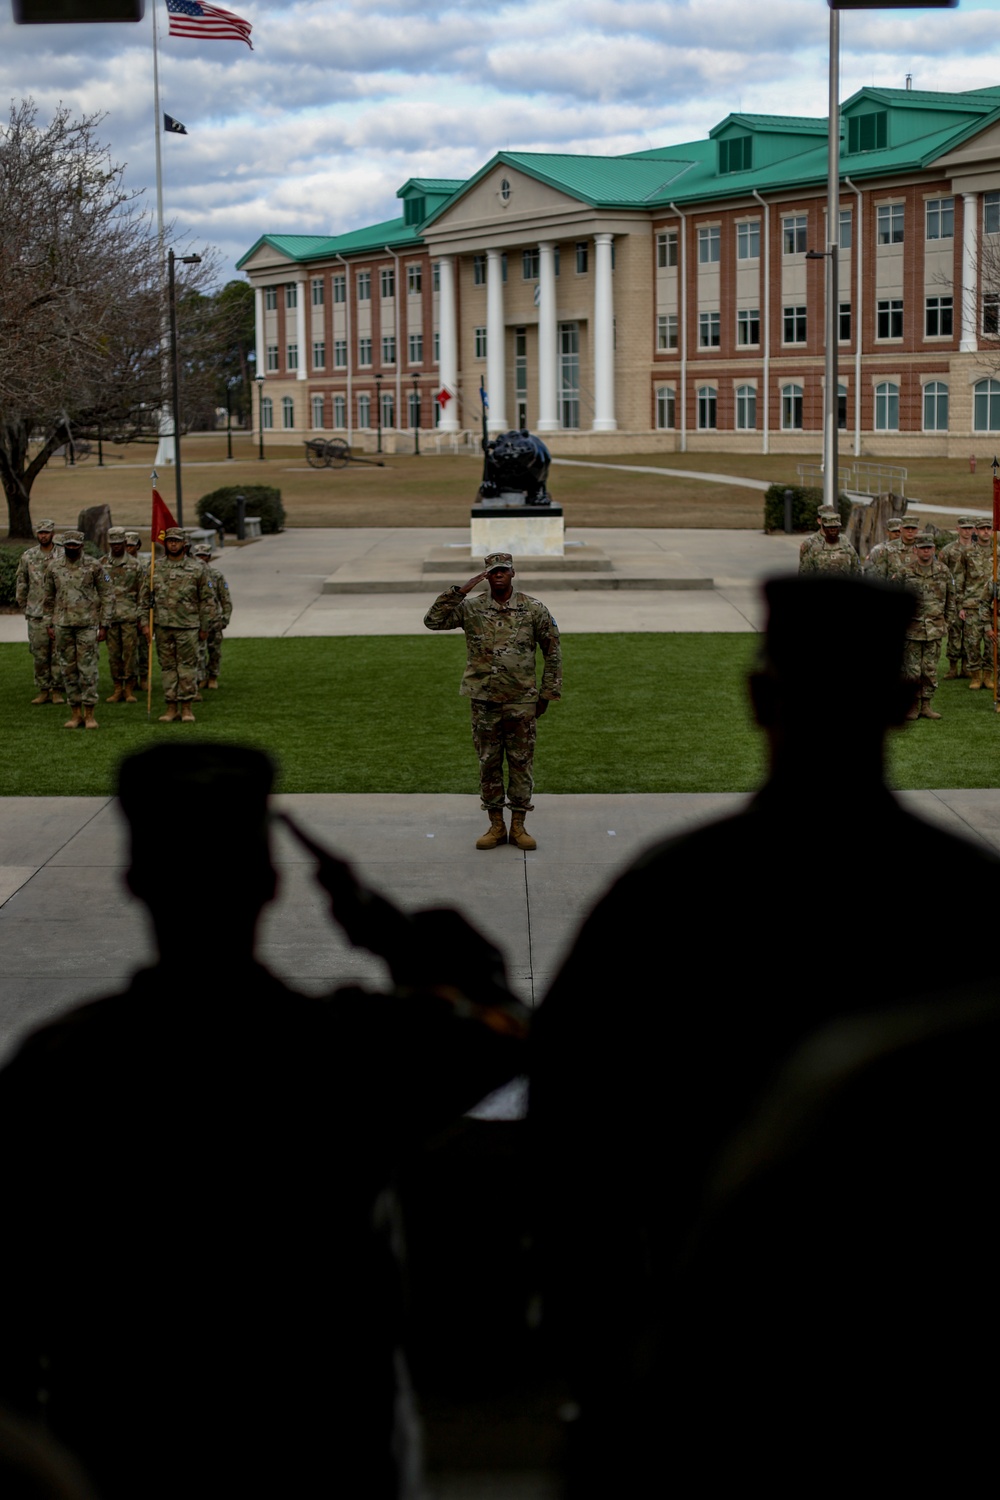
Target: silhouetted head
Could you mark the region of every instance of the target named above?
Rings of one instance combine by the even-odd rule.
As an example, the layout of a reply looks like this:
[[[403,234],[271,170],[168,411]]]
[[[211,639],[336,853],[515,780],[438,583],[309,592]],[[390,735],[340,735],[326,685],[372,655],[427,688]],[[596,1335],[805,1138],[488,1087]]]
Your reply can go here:
[[[127,879],[130,890],[149,906],[159,933],[165,920],[175,923],[180,946],[188,944],[197,902],[205,926],[218,932],[222,923],[243,932],[251,931],[263,906],[273,897],[277,884],[268,841],[268,800],[274,781],[274,763],[262,752],[241,746],[191,743],[179,745],[159,745],[125,759],[119,769],[118,796],[131,831],[131,861]]]

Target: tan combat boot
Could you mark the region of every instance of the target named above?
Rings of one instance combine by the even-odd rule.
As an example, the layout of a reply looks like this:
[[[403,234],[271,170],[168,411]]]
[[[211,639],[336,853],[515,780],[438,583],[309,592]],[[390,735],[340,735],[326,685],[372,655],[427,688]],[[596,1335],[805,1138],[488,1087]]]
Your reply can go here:
[[[984,688],[994,692],[995,686],[995,681],[991,667],[983,670],[982,679],[982,684]]]
[[[112,694],[107,697],[106,703],[117,703],[121,701],[124,695],[123,686],[123,682],[119,680],[115,680],[114,690]]]
[[[181,721],[187,723],[192,723],[196,722],[195,717],[190,702],[186,701],[181,706]]]
[[[935,720],[940,720],[942,715],[931,708],[931,699],[923,700],[920,711],[920,717]]]
[[[124,688],[124,697],[123,701],[126,703],[133,703],[138,702],[134,694],[135,682],[134,677],[125,681]]]
[[[218,690],[218,679],[215,677],[210,677],[204,685],[208,690]]]
[[[64,695],[56,688],[52,689],[50,697],[52,704],[62,705],[66,702]]]
[[[535,850],[537,846],[535,839],[526,831],[524,824],[525,812],[512,810],[510,842],[516,845],[519,849],[527,851]]]
[[[172,723],[180,717],[180,711],[176,703],[168,701],[165,713],[159,717],[159,722]]]
[[[92,705],[86,705],[84,709],[84,729],[97,729],[99,726],[94,715],[94,709]]]
[[[982,671],[974,671],[971,675],[971,679],[969,683],[969,690],[980,690],[983,685],[983,675]]]
[[[50,701],[50,694],[49,690],[42,690],[36,697],[31,700],[31,705],[41,705]]]
[[[962,665],[961,661],[949,660],[949,669],[944,675],[944,679],[947,680],[958,678],[962,675],[961,669]]]
[[[502,810],[490,810],[490,829],[476,841],[475,848],[485,850],[492,849],[507,842],[507,832]]]
[[[76,705],[72,707],[72,716],[70,720],[65,723],[63,727],[74,729],[83,725],[83,711],[80,705]]]

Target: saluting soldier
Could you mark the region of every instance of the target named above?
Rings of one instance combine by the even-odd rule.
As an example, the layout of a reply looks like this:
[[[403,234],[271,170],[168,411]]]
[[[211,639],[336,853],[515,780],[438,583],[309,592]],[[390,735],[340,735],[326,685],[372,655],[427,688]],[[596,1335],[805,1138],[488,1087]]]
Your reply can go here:
[[[841,521],[839,513],[829,510],[821,518],[820,541],[800,555],[799,572],[803,574],[832,571],[852,574],[860,571],[861,565],[855,548],[841,534]]]
[[[16,602],[25,614],[30,652],[33,658],[36,695],[31,701],[33,705],[64,703],[54,645],[44,622],[44,578],[49,565],[62,550],[54,544],[55,524],[51,519],[42,519],[36,526],[37,546],[27,549],[19,559],[16,578]]]
[[[937,673],[942,641],[957,614],[955,586],[951,573],[935,554],[934,537],[928,533],[917,533],[911,559],[898,576],[917,597],[917,604],[913,619],[907,628],[904,655],[904,677],[916,685],[916,699],[906,717],[913,719],[921,717],[937,721],[942,715],[931,708],[931,702],[937,687]]]
[[[212,581],[213,593],[217,608],[217,618],[204,645],[203,672],[200,684],[211,690],[217,690],[223,635],[232,616],[232,600],[227,580],[221,571],[210,566],[212,550],[208,543],[199,543],[193,550],[193,555],[203,561]]]
[[[111,613],[110,581],[102,563],[83,555],[84,533],[74,529],[63,533],[63,554],[49,563],[44,580],[44,623],[55,648],[59,669],[72,712],[64,727],[94,729],[99,727],[93,712],[99,696],[99,643],[105,639]]]
[[[162,675],[166,710],[159,721],[169,723],[179,718],[184,722],[195,722],[191,704],[197,695],[198,641],[207,639],[215,614],[212,585],[203,563],[185,555],[185,533],[179,526],[166,529],[164,540],[165,558],[157,564],[154,585],[154,614],[155,642]]]
[[[147,575],[139,562],[128,555],[125,529],[113,526],[108,533],[109,552],[102,560],[111,582],[112,607],[107,639],[109,665],[114,687],[106,702],[136,703],[134,689],[138,672],[141,632],[147,624],[149,603]]]

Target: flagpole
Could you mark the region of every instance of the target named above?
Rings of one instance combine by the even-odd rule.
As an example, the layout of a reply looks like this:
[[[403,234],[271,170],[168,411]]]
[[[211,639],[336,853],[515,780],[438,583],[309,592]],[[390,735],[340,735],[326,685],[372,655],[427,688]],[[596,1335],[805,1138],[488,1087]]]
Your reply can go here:
[[[151,528],[151,544],[149,590],[149,610],[147,640],[147,722],[151,716],[152,676],[154,622],[154,598],[155,562],[155,528]],[[151,473],[151,486],[155,498],[158,476],[155,467]]]
[[[157,219],[158,236],[162,260],[164,235],[161,141],[161,116],[158,73],[158,43],[157,10],[158,0],[153,0],[152,10],[153,26],[154,117],[155,157],[156,173]]]
[[[998,700],[1000,693],[997,684],[998,658],[997,628],[998,624],[997,582],[998,576],[998,543],[997,530],[1000,523],[1000,479],[998,479],[998,461],[995,455],[993,462],[993,495],[992,572],[993,581],[992,594],[992,658],[995,711],[1000,711]]]

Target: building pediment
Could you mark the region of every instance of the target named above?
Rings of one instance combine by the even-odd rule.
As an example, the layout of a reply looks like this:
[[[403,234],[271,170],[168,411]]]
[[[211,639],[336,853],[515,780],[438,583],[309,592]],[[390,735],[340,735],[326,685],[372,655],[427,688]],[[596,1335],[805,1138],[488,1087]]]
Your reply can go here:
[[[950,174],[955,180],[954,186],[960,191],[993,191],[1000,188],[1000,121],[997,121],[928,164],[929,170],[940,170],[942,174]]]
[[[501,161],[496,162],[422,231],[431,251],[451,253],[473,253],[488,247],[514,246],[585,232],[604,217],[593,205]]]
[[[294,258],[281,250],[268,238],[264,237],[238,262],[238,268],[248,275],[258,277],[270,271],[287,271],[296,265]]]

